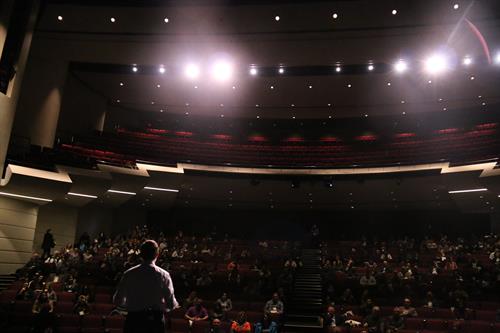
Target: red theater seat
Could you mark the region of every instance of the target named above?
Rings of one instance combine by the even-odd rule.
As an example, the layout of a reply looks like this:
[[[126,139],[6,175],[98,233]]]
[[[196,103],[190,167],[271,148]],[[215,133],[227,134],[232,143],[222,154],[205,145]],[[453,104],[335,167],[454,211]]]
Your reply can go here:
[[[115,316],[111,316],[105,317],[104,324],[106,331],[108,331],[114,333],[119,333],[123,332],[123,330],[125,319],[123,316],[119,315],[113,315]]]

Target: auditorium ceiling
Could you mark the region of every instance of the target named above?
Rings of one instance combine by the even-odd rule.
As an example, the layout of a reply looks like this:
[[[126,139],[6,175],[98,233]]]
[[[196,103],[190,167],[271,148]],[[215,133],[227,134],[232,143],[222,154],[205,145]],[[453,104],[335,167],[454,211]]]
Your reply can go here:
[[[463,108],[477,108],[479,112],[494,112],[500,102],[500,3],[494,0],[476,1],[421,0],[397,1],[350,1],[128,1],[124,2],[110,1],[46,1],[36,30],[31,56],[58,59],[68,66],[68,74],[82,82],[84,87],[106,98],[110,104],[153,114],[207,115],[242,118],[285,118],[369,117],[380,115],[402,115],[423,112],[449,112]]]

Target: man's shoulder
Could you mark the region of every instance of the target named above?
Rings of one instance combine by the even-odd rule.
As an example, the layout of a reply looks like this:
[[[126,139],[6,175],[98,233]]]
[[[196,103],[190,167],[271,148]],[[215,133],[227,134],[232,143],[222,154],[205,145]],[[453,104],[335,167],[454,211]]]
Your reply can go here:
[[[130,275],[139,270],[141,265],[137,265],[135,266],[134,266],[130,268],[123,273],[124,277],[126,275]]]

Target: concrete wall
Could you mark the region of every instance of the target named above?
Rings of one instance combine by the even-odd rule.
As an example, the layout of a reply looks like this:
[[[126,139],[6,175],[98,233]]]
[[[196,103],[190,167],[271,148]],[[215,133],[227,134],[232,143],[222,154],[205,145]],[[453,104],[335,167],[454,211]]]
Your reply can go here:
[[[8,198],[0,197],[0,274],[7,274],[15,272],[15,270],[23,266],[30,258],[32,254],[33,243],[37,221],[38,209],[38,205]]]
[[[67,244],[73,244],[75,240],[78,217],[78,209],[73,207],[66,206],[58,204],[50,204],[40,207],[37,221],[35,235],[33,243],[33,250],[39,252],[41,251],[41,246],[46,229],[51,229],[56,243],[55,250],[59,249]]]

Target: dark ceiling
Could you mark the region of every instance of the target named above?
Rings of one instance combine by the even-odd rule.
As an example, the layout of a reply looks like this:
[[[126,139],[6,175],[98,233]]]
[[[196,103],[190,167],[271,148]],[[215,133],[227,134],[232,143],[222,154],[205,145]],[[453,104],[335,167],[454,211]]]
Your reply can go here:
[[[240,1],[192,1],[188,2],[170,1],[105,1],[101,2],[83,1],[48,1],[38,24],[36,38],[45,47],[53,47],[69,61],[80,63],[71,70],[89,87],[103,95],[111,102],[139,110],[183,114],[236,117],[299,118],[356,117],[432,112],[490,105],[500,102],[500,64],[495,64],[495,58],[500,49],[500,1],[392,1],[360,1]],[[233,78],[222,84],[210,80],[209,67],[221,56],[234,64]],[[450,69],[441,75],[430,75],[423,70],[425,58],[440,51],[450,59]],[[189,61],[200,66],[200,78],[191,81],[183,76],[184,67]],[[392,66],[399,58],[407,61],[409,68],[405,73],[396,73]],[[463,66],[462,61],[466,55],[473,59],[471,66]],[[252,65],[260,71],[255,77],[248,73]],[[490,64],[484,50],[485,44],[493,59]],[[167,71],[163,74],[154,71],[161,64]],[[138,64],[138,72],[132,72],[132,64]],[[282,75],[277,72],[280,66],[286,69]],[[375,66],[373,72],[367,69],[371,63]],[[343,70],[335,73],[336,66],[341,66]],[[480,42],[483,36],[487,44]]]

